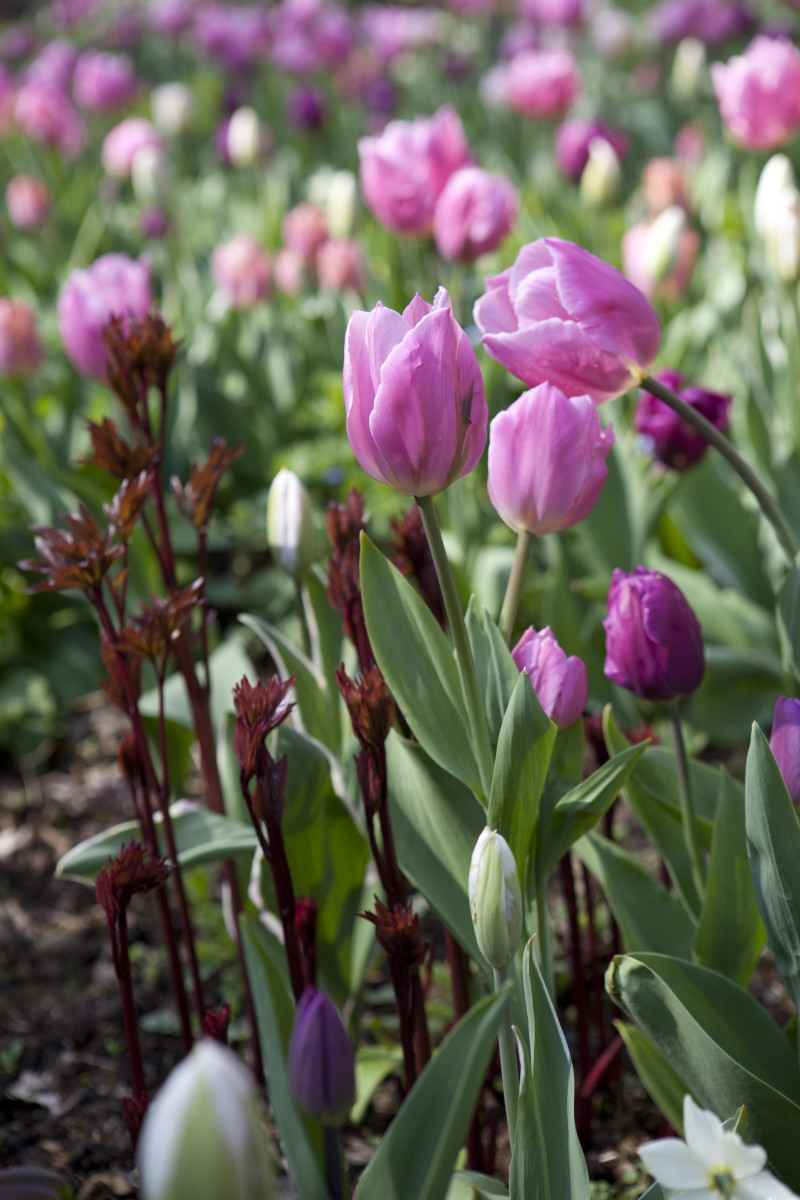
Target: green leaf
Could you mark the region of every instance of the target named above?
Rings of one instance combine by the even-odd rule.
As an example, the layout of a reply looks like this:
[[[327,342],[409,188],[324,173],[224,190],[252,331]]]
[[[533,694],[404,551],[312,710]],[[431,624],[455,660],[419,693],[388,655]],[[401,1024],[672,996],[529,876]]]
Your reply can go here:
[[[445,1195],[493,1054],[501,1021],[507,1018],[508,993],[504,991],[486,997],[472,1008],[446,1037],[432,1060],[427,1065],[389,1127],[361,1178],[357,1191],[358,1200],[439,1200]],[[298,1189],[305,1200],[306,1192]]]
[[[676,1131],[682,1131],[682,1107],[686,1086],[665,1056],[658,1051],[646,1035],[635,1025],[616,1020],[614,1024],[620,1035],[630,1056],[639,1079],[664,1116]]]
[[[419,742],[435,762],[480,795],[480,774],[473,750],[458,668],[450,645],[428,607],[398,570],[383,556],[366,536],[362,535],[360,566],[363,601],[368,633],[377,662],[406,720]]]
[[[516,1136],[510,1175],[510,1194],[513,1200],[589,1200],[589,1182],[585,1159],[578,1138],[574,1120],[574,1075],[569,1051],[537,963],[532,940],[526,945],[523,957],[523,979],[527,1019],[527,1042],[518,1036],[519,1043],[524,1048]]]
[[[231,858],[251,858],[257,846],[257,839],[253,828],[183,800],[171,805],[170,811],[179,861],[183,867],[191,867]],[[88,839],[69,850],[57,864],[56,875],[92,883],[109,858],[115,858],[125,844],[133,840],[141,840],[141,830],[137,820],[116,825]],[[154,820],[161,855],[167,854],[162,830],[163,818],[156,813]]]
[[[372,1099],[380,1085],[387,1076],[402,1066],[403,1058],[402,1048],[396,1044],[387,1045],[374,1044],[359,1047],[356,1052],[355,1070],[356,1084],[356,1099],[351,1110],[349,1121],[357,1127],[362,1123]]]
[[[776,616],[784,670],[787,675],[793,675],[796,682],[800,680],[800,570],[796,561],[787,574],[778,592]]]
[[[63,1178],[48,1170],[34,1166],[16,1166],[0,1170],[0,1200],[71,1200],[74,1194],[71,1186]]]
[[[257,918],[245,914],[240,919],[241,936],[256,1015],[259,1039],[269,1081],[269,1094],[282,1144],[288,1161],[290,1176],[298,1194],[305,1200],[328,1200],[328,1192],[320,1166],[322,1159],[322,1127],[303,1119],[294,1103],[286,1072],[286,1060],[294,1017],[294,1004],[271,962],[269,951],[263,946],[263,931]]]
[[[607,987],[612,997],[668,1060],[702,1108],[713,1110],[722,1121],[744,1104],[748,1113],[748,1138],[766,1147],[773,1170],[795,1191],[800,1185],[800,1163],[796,1149],[800,1133],[800,1073],[787,1041],[766,1012],[751,995],[723,975],[699,965],[661,955],[644,953],[616,957],[609,968]]]
[[[743,649],[712,645],[705,647],[706,670],[700,687],[681,703],[682,720],[715,744],[724,746],[738,743],[743,730],[753,718],[764,724],[770,723],[776,700],[785,692],[783,668],[779,657],[760,648]]]
[[[739,789],[735,787],[729,775],[723,770],[720,781],[720,791],[713,830],[710,866],[702,912],[694,943],[692,957],[697,961],[726,975],[744,987],[748,985],[767,935],[760,917],[748,862],[745,829],[745,806]]]
[[[471,916],[467,889],[470,863],[475,844],[485,824],[484,812],[468,789],[436,765],[417,744],[407,741],[393,730],[386,744],[390,817],[399,861],[403,872],[453,934],[470,957],[480,963],[488,979],[493,973],[478,950]]]
[[[693,922],[679,901],[641,865],[636,857],[595,831],[575,842],[574,850],[601,884],[605,897],[622,933],[626,945],[630,950],[655,949],[663,953],[686,957],[690,955],[695,929]]]
[[[758,725],[753,724],[746,769],[745,800],[747,849],[757,902],[767,933],[767,940],[796,1008],[800,1008],[800,829],[792,801],[767,740]]]
[[[509,1194],[506,1186],[499,1181],[477,1172],[463,1170],[454,1172],[445,1200],[502,1200],[507,1200]]]
[[[578,839],[590,831],[611,806],[645,751],[647,742],[629,747],[606,762],[587,779],[558,799],[551,811],[546,826],[540,829],[537,848],[537,870],[547,877],[560,859]]]
[[[232,691],[245,675],[253,683],[257,678],[257,673],[239,638],[230,637],[213,651],[209,659],[211,721],[215,732],[219,730],[228,714],[233,712]],[[167,679],[164,689],[164,700],[165,714],[169,719],[192,729],[194,722],[183,676],[176,672]],[[140,698],[139,709],[144,717],[158,716],[158,693],[153,689]]]
[[[179,796],[184,789],[186,777],[191,767],[191,752],[195,739],[193,730],[176,721],[164,719],[170,792]],[[160,770],[159,729],[158,718],[146,715],[143,720],[155,762]]]
[[[519,672],[502,635],[490,615],[473,596],[469,602],[465,618],[467,631],[473,655],[492,745],[496,746],[504,717],[519,677]]]
[[[342,617],[330,604],[327,593],[327,579],[319,564],[315,564],[303,584],[302,592],[304,608],[311,646],[311,657],[317,668],[322,670],[331,696],[339,695],[334,673],[342,662],[344,637]]]
[[[498,830],[508,842],[514,855],[520,880],[524,878],[525,862],[532,845],[538,819],[538,810],[557,730],[542,709],[527,673],[518,674],[517,682],[500,731],[492,780],[487,822],[490,828]]]

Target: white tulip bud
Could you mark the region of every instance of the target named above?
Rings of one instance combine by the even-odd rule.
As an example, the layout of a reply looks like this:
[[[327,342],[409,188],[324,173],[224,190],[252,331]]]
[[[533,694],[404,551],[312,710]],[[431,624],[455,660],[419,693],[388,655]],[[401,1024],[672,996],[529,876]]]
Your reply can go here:
[[[651,224],[642,251],[642,268],[645,274],[657,282],[665,279],[675,264],[681,244],[681,239],[686,227],[686,215],[683,209],[676,205],[672,205],[661,212]]]
[[[756,231],[761,237],[767,237],[776,208],[781,204],[781,198],[786,192],[797,192],[795,175],[791,162],[786,155],[780,153],[772,156],[762,170],[756,190],[754,206],[754,223]]]
[[[215,1040],[205,1039],[197,1043],[189,1055],[171,1073],[146,1112],[137,1150],[143,1200],[266,1200],[274,1195],[274,1172],[258,1096],[248,1071],[233,1052]]]
[[[514,856],[506,840],[497,832],[486,827],[480,835],[472,855],[469,874],[468,891],[474,928],[479,948],[488,962],[496,969],[502,969],[513,959],[519,946],[522,932],[522,897]]]
[[[580,193],[583,201],[593,207],[600,207],[606,204],[612,199],[617,188],[620,172],[619,159],[610,143],[604,137],[596,137],[589,143],[589,156],[580,180]]]
[[[285,569],[298,580],[303,580],[313,563],[315,555],[315,534],[310,497],[297,475],[287,468],[282,468],[275,477],[269,491],[267,503],[267,540],[273,554]]]
[[[791,162],[784,154],[776,154],[770,158],[762,171],[756,191],[754,210],[754,222],[757,233],[764,239],[767,262],[772,273],[784,282],[791,284],[800,279],[800,196]]]
[[[238,167],[249,166],[256,162],[261,156],[264,146],[264,131],[256,111],[248,106],[242,106],[232,114],[227,130],[227,150],[231,164]]]
[[[146,144],[136,151],[131,162],[131,182],[134,193],[139,202],[145,205],[163,205],[168,198],[171,188],[171,174],[169,161],[163,149]]]
[[[171,82],[153,88],[150,95],[150,102],[153,121],[158,130],[168,136],[174,136],[184,131],[190,123],[194,112],[194,96],[190,88],[180,82]]]
[[[702,42],[695,38],[687,37],[679,42],[674,57],[671,80],[674,93],[678,99],[688,101],[693,99],[697,96],[706,65],[706,51]]]

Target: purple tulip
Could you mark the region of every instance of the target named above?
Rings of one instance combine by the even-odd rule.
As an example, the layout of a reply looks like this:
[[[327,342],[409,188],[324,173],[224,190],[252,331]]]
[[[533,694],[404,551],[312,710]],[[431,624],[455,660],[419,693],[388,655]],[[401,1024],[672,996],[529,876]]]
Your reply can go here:
[[[583,23],[586,15],[586,5],[585,0],[519,0],[517,7],[520,16],[542,25],[565,28],[578,27]]]
[[[504,177],[491,174],[478,167],[464,167],[450,177],[436,203],[433,221],[433,232],[438,251],[444,258],[462,261],[471,261],[481,255],[496,250],[514,226],[519,210],[519,195],[512,183]]]
[[[285,111],[288,121],[293,125],[303,130],[317,130],[323,125],[326,113],[324,97],[320,91],[307,85],[303,85],[296,88],[287,98],[285,106]]]
[[[525,116],[548,119],[562,116],[579,96],[582,90],[582,80],[576,59],[570,50],[561,47],[526,51],[513,59],[508,68],[507,86],[508,102],[512,110]]]
[[[65,93],[70,92],[74,70],[78,57],[78,49],[69,40],[59,39],[46,44],[25,69],[25,81],[37,80],[45,82]]]
[[[75,67],[72,86],[75,103],[82,109],[104,113],[111,112],[125,105],[134,97],[137,87],[137,82],[133,64],[129,56],[100,51],[88,51],[80,56]]]
[[[538,632],[532,626],[527,629],[511,652],[513,660],[519,671],[527,671],[539,702],[547,715],[560,729],[568,728],[581,715],[588,698],[588,675],[584,662],[578,656],[567,656],[556,640],[549,626]]]
[[[701,682],[704,671],[704,654],[701,630],[696,617],[683,594],[674,582],[661,572],[638,566],[631,575],[617,568],[613,572],[608,597],[608,614],[603,623],[606,634],[605,674],[613,682],[643,699],[654,701],[672,701],[695,690]]]
[[[307,985],[299,1001],[289,1045],[287,1067],[290,1088],[297,1103],[311,1116],[325,1125],[336,1126],[345,1121],[355,1097],[354,1051],[346,1027],[336,1007],[325,993]]]
[[[448,292],[440,287],[432,306],[417,295],[401,315],[379,303],[371,313],[356,310],[349,320],[345,341],[344,386],[348,437],[355,456],[366,471],[376,479],[408,495],[422,496],[436,494],[476,466],[486,442],[488,415],[480,370],[468,336],[453,318]]]
[[[518,532],[524,530],[537,536],[565,529],[582,520],[594,506],[607,475],[606,459],[615,439],[611,427],[602,429],[595,404],[589,396],[568,397],[551,384],[544,383],[526,392],[506,410],[499,413],[491,422],[488,458],[488,488],[491,501],[503,521]]]
[[[548,381],[569,396],[588,395],[597,403],[613,399],[644,378],[657,355],[660,335],[658,318],[645,297],[622,273],[580,247],[558,238],[543,238],[522,248],[513,267],[486,281],[488,291],[475,303],[474,318],[489,354],[530,387]]]
[[[597,138],[608,142],[619,160],[627,154],[629,146],[629,138],[624,134],[613,131],[598,120],[590,121],[578,119],[569,119],[560,124],[555,137],[555,156],[557,165],[562,174],[574,182],[578,182],[588,161],[590,145]]]
[[[652,20],[655,34],[660,42],[676,43],[690,36],[709,47],[715,46],[752,28],[753,14],[746,5],[725,0],[663,0],[653,9]]]
[[[106,378],[106,358],[103,343],[103,329],[112,316],[144,318],[153,305],[149,262],[145,259],[133,260],[122,254],[109,253],[99,258],[87,269],[73,271],[68,278],[59,297],[57,312],[59,332],[67,354],[77,369],[85,374],[102,380]]]
[[[198,48],[232,72],[239,71],[267,55],[271,43],[270,16],[264,9],[253,5],[246,6],[210,3],[196,10],[191,29],[192,37]]]
[[[708,447],[706,439],[666,404],[648,393],[642,393],[634,415],[633,426],[646,442],[659,462],[676,470],[686,470],[702,458]],[[719,430],[725,433],[729,424],[729,409],[732,399],[731,395],[712,392],[700,386],[682,387],[683,379],[679,372],[665,369],[653,377],[676,393],[688,404],[695,408]]]
[[[734,139],[750,150],[767,150],[779,147],[800,128],[800,50],[788,40],[757,35],[742,55],[733,57],[727,64],[715,63],[711,65],[711,77],[723,121]]]
[[[781,697],[776,702],[770,742],[770,746],[794,805],[800,803],[800,699]]]

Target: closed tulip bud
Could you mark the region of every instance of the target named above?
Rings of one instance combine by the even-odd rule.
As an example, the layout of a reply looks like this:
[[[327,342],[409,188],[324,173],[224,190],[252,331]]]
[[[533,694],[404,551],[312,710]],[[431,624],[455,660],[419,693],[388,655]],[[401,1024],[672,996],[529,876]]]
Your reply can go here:
[[[580,197],[590,206],[601,207],[609,203],[617,189],[620,173],[620,162],[612,146],[605,138],[599,137],[590,142],[588,159],[580,180]]]
[[[756,191],[754,207],[754,224],[757,232],[764,240],[766,256],[771,271],[780,279],[788,283],[795,282],[800,274],[800,193],[797,188],[794,170],[789,159],[784,154],[775,154],[767,163],[762,171]]]
[[[700,685],[704,671],[704,654],[701,630],[695,614],[677,585],[663,573],[638,566],[631,575],[617,568],[613,572],[608,597],[608,612],[603,624],[606,634],[605,674],[614,683],[643,699],[656,702],[670,702],[693,691]]]
[[[307,985],[299,1001],[288,1050],[287,1071],[292,1094],[302,1109],[322,1124],[335,1127],[345,1121],[355,1097],[354,1051],[348,1032],[336,1007],[325,993]]]
[[[123,254],[107,254],[97,259],[90,267],[73,271],[66,281],[58,301],[58,329],[66,352],[79,371],[99,379],[106,379],[106,354],[103,342],[103,330],[112,317],[131,317],[142,319],[148,314],[153,304],[149,262],[144,258],[133,260]]]
[[[701,460],[710,445],[705,437],[667,405],[649,393],[643,392],[637,405],[632,425],[640,436],[643,449],[652,453],[659,462],[676,470],[685,470]],[[718,429],[725,433],[729,424],[729,410],[732,398],[729,394],[712,392],[702,386],[692,385],[684,387],[682,375],[670,369],[656,373],[656,380],[678,394],[687,404],[696,409]]]
[[[150,104],[153,122],[157,129],[169,138],[185,131],[191,123],[195,106],[193,93],[185,84],[176,81],[163,84],[153,88],[150,95]]]
[[[488,290],[475,304],[474,317],[487,352],[530,387],[548,381],[569,396],[589,395],[598,404],[622,394],[645,376],[657,356],[660,334],[657,316],[643,294],[623,274],[580,247],[558,238],[542,238],[522,248],[513,267],[486,281]]]
[[[453,173],[437,201],[434,213],[433,231],[438,251],[445,258],[463,261],[470,261],[499,247],[515,223],[519,208],[519,196],[515,187],[504,177],[491,174],[478,167],[467,167]]]
[[[101,158],[104,170],[115,179],[125,180],[130,178],[134,158],[139,151],[148,146],[163,150],[163,145],[160,135],[151,122],[143,118],[129,117],[122,121],[107,134],[102,145]]]
[[[770,746],[792,800],[794,804],[800,804],[800,700],[795,698],[781,697],[776,701],[770,742]]]
[[[212,253],[212,269],[216,286],[233,309],[243,310],[252,308],[269,294],[271,281],[269,258],[265,249],[247,234],[239,233],[228,241],[215,247]]]
[[[588,675],[584,662],[577,656],[567,656],[548,627],[538,632],[532,626],[527,629],[511,652],[513,660],[519,671],[527,673],[540,704],[547,715],[559,729],[567,728],[577,720],[585,708],[588,697]]]
[[[692,37],[685,37],[679,43],[676,49],[673,64],[671,80],[674,93],[679,100],[690,101],[695,99],[699,91],[706,65],[706,53],[704,45],[699,39]]]
[[[250,106],[242,106],[233,113],[227,128],[227,152],[230,163],[237,167],[250,166],[259,160],[269,148],[269,137],[256,112]]]
[[[290,575],[301,581],[306,575],[315,559],[315,534],[310,497],[297,475],[286,467],[278,471],[269,490],[267,502],[267,540],[273,555]]]
[[[239,1200],[267,1200],[274,1195],[274,1173],[259,1100],[249,1073],[234,1053],[215,1039],[199,1041],[188,1056],[174,1069],[147,1110],[139,1139],[137,1154],[143,1200]]]
[[[401,315],[379,304],[371,313],[355,310],[350,319],[345,336],[344,393],[349,443],[362,466],[372,477],[409,496],[434,495],[474,468],[485,447],[488,415],[481,374],[470,340],[452,316],[449,294],[441,287],[432,305],[417,295]]]
[[[474,928],[479,949],[490,965],[499,970],[507,966],[517,953],[522,933],[522,897],[516,865],[513,854],[506,840],[498,832],[485,827],[476,844],[471,859],[468,882],[468,892]]]

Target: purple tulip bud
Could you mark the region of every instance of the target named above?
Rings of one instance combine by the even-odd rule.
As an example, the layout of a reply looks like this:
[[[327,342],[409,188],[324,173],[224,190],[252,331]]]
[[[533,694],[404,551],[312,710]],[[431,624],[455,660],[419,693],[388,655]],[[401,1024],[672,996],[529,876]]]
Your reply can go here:
[[[556,640],[549,626],[538,632],[532,626],[527,629],[511,652],[515,664],[520,672],[527,672],[542,708],[560,730],[573,724],[582,713],[588,698],[588,676],[584,662],[578,656],[567,656]]]
[[[658,461],[676,470],[686,470],[702,458],[708,447],[705,437],[666,404],[648,393],[642,393],[634,415],[633,427],[639,433]],[[719,430],[726,431],[729,424],[729,409],[732,399],[731,395],[712,392],[700,386],[681,387],[683,380],[678,371],[665,370],[653,376],[704,416]]]
[[[345,341],[344,386],[348,439],[359,463],[374,478],[410,496],[434,495],[475,467],[486,443],[488,413],[480,370],[469,339],[452,315],[449,294],[441,287],[432,306],[417,295],[401,315],[379,303],[372,312],[354,311],[348,324]]]
[[[323,1124],[333,1126],[341,1124],[348,1114],[355,1097],[354,1051],[345,1025],[336,1007],[325,993],[307,985],[299,1001],[289,1046],[287,1067],[290,1087],[296,1101],[307,1113]]]
[[[566,397],[557,387],[544,383],[524,393],[506,410],[499,413],[491,422],[488,459],[488,488],[491,501],[503,521],[518,532],[524,530],[538,536],[568,528],[586,517],[596,502],[607,475],[606,459],[614,441],[613,429],[601,427],[596,407],[589,396]]]
[[[661,572],[638,566],[631,575],[617,568],[613,572],[608,597],[608,614],[603,623],[606,634],[605,674],[613,682],[643,699],[654,701],[672,701],[695,690],[701,682],[704,671],[704,654],[701,630],[695,614],[677,585]]]
[[[796,804],[800,803],[800,700],[795,698],[781,697],[776,702],[770,742],[770,746],[792,800]]]

